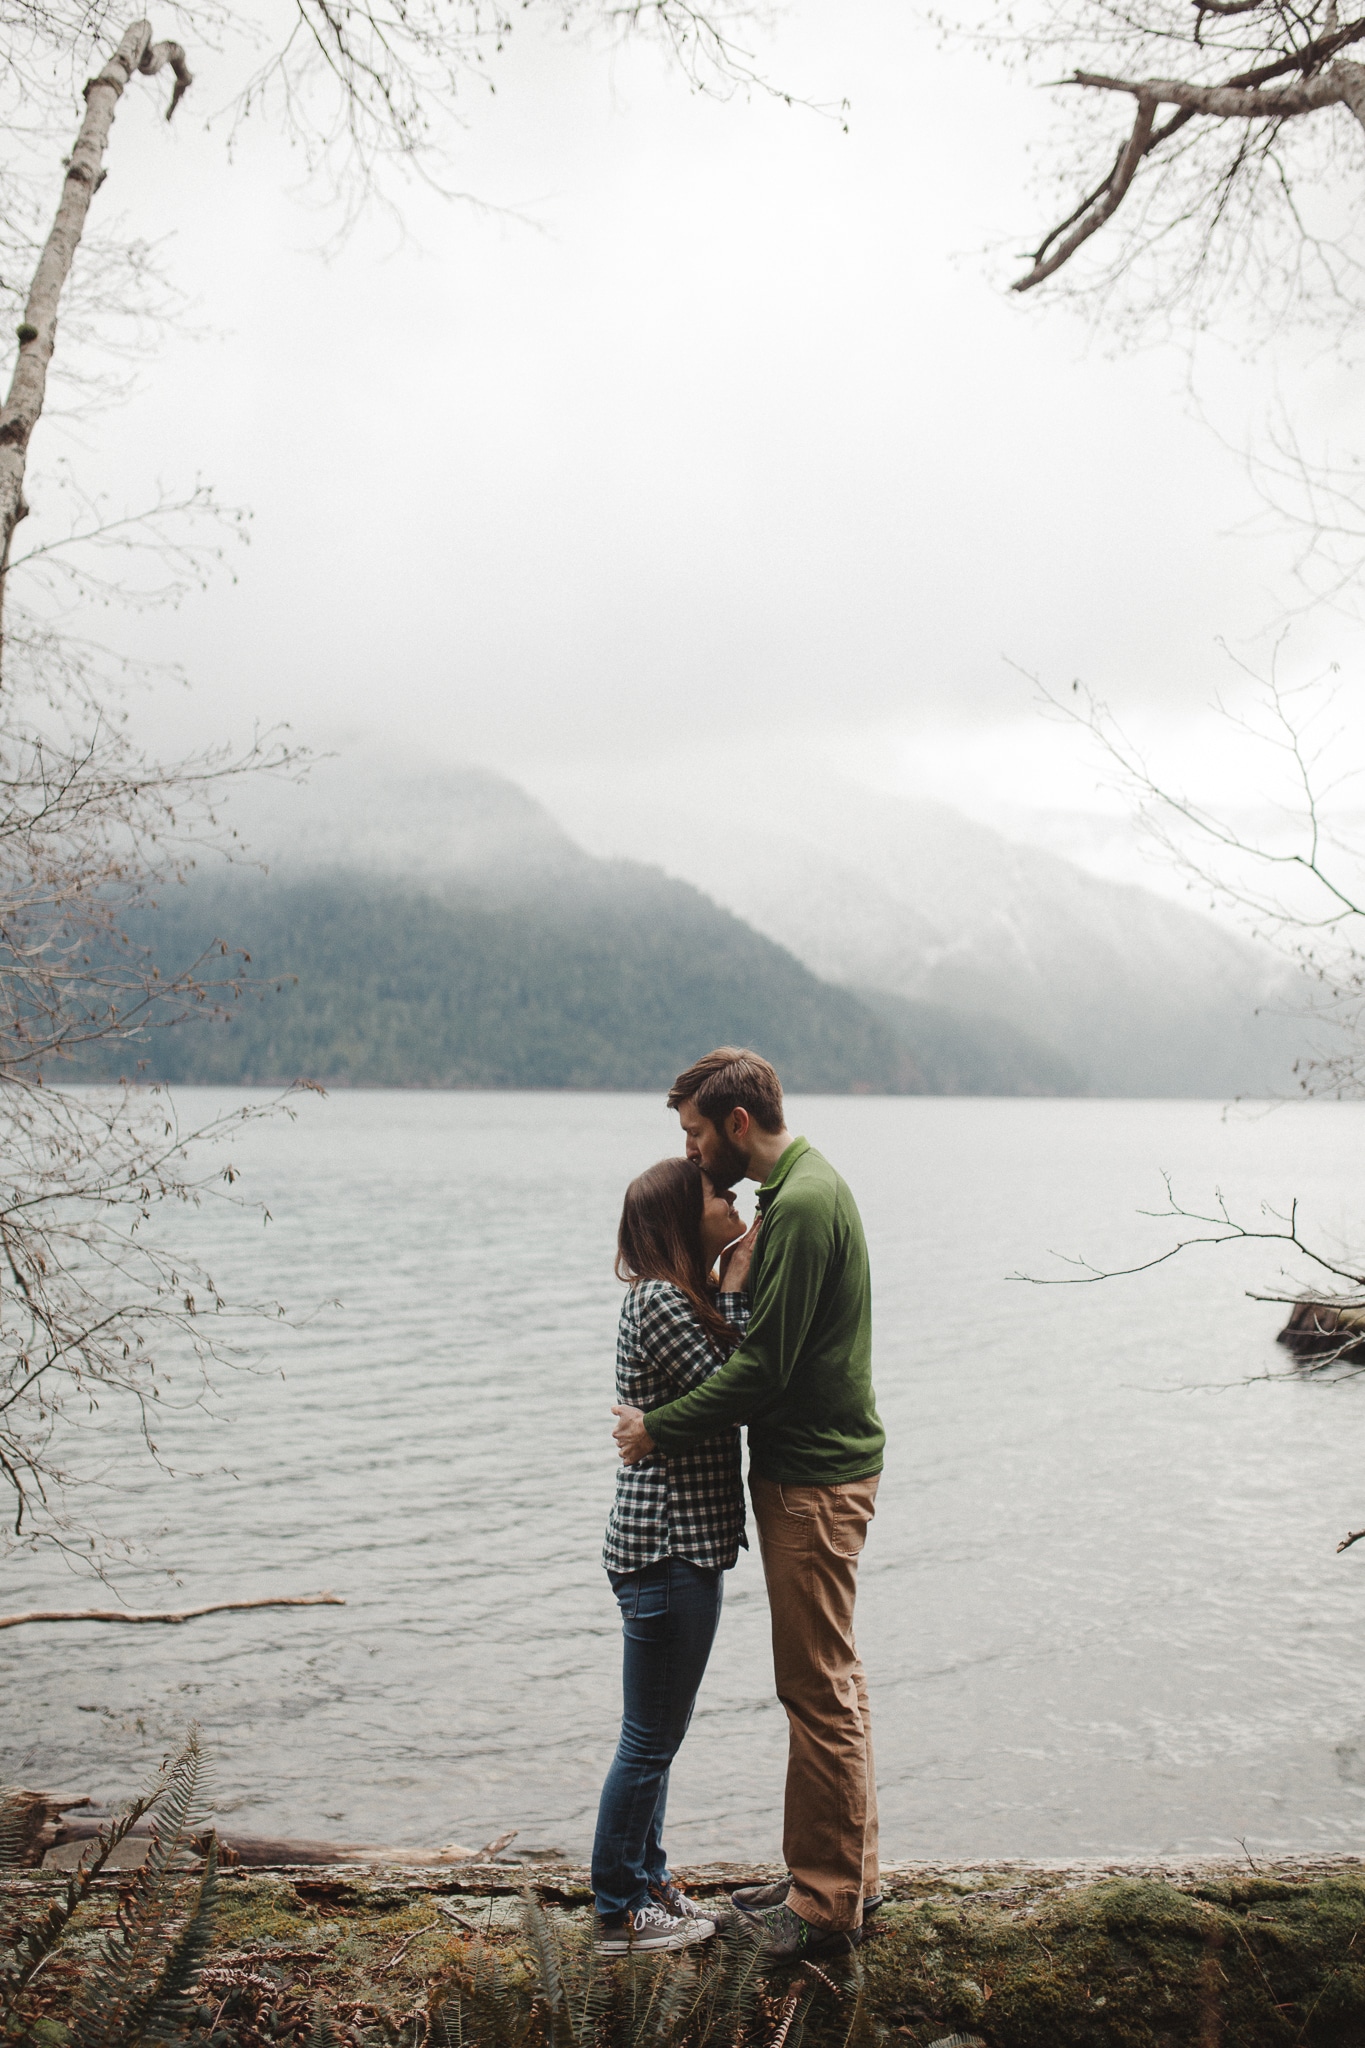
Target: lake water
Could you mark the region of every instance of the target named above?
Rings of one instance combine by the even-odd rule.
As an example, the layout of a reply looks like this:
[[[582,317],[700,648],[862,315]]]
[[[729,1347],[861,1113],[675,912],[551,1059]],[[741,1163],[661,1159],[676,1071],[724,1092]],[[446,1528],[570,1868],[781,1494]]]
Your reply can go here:
[[[1335,1541],[1365,1521],[1365,1384],[1296,1382],[1273,1340],[1283,1312],[1245,1294],[1277,1280],[1274,1245],[1195,1252],[1143,1276],[1090,1287],[1034,1287],[1007,1276],[1058,1271],[1050,1250],[1126,1266],[1172,1242],[1173,1228],[1135,1213],[1162,1201],[1161,1168],[1192,1206],[1219,1188],[1248,1219],[1297,1195],[1312,1229],[1361,1240],[1365,1106],[1314,1104],[1257,1115],[1203,1104],[823,1098],[793,1102],[791,1121],[839,1165],[863,1208],[873,1258],[878,1399],[891,1437],[881,1500],[862,1569],[858,1627],[873,1694],[886,1854],[965,1857],[1362,1847],[1365,1828],[1365,1545],[1337,1558]],[[677,1142],[676,1125],[653,1097],[356,1092],[302,1102],[299,1120],[259,1128],[232,1152],[274,1222],[204,1214],[194,1230],[220,1286],[317,1310],[303,1327],[268,1330],[264,1377],[227,1376],[228,1422],[168,1429],[167,1447],[201,1475],[167,1481],[138,1463],[108,1518],[147,1541],[154,1565],[121,1577],[137,1606],[336,1588],[344,1608],[214,1616],[175,1630],[33,1627],[0,1635],[0,1763],[12,1777],[115,1797],[131,1789],[191,1716],[201,1720],[216,1754],[218,1809],[241,1829],[432,1845],[521,1829],[519,1845],[585,1851],[618,1712],[619,1625],[597,1552],[615,1475],[608,1416],[619,1289],[609,1266],[624,1181]],[[766,1608],[756,1556],[732,1573],[718,1646],[674,1780],[670,1842],[676,1860],[778,1855],[785,1721],[771,1694]],[[4,1567],[5,1609],[89,1598],[61,1565],[21,1557]],[[223,1098],[185,1090],[191,1117]]]

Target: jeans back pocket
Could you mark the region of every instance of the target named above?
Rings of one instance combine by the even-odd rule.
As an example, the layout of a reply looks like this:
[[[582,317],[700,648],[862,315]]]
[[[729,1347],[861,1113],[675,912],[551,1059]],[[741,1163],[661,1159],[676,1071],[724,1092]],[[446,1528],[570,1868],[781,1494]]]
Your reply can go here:
[[[664,1560],[656,1564],[631,1573],[610,1572],[609,1576],[624,1620],[657,1618],[669,1612],[668,1561]]]

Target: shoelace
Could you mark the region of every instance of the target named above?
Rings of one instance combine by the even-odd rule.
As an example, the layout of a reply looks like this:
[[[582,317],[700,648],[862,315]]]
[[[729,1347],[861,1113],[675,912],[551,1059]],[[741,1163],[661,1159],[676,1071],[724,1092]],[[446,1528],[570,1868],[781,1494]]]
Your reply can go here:
[[[653,1894],[654,1899],[672,1918],[698,1918],[697,1909],[675,1885],[669,1883],[655,1888]]]

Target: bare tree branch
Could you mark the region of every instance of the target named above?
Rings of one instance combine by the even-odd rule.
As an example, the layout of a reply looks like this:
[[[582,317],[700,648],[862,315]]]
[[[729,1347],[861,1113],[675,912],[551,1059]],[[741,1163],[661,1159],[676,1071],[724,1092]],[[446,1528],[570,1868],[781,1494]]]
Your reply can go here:
[[[1057,1253],[1051,1255],[1076,1270],[1062,1275],[1043,1276],[1017,1271],[1008,1277],[1034,1285],[1086,1285],[1151,1271],[1193,1248],[1240,1242],[1280,1244],[1355,1290],[1365,1288],[1365,1272],[1330,1259],[1304,1239],[1299,1229],[1297,1200],[1283,1216],[1262,1204],[1263,1214],[1272,1219],[1270,1228],[1243,1224],[1230,1213],[1220,1191],[1215,1191],[1214,1208],[1209,1212],[1189,1209],[1175,1199],[1170,1174],[1162,1174],[1168,1197],[1166,1208],[1136,1212],[1149,1219],[1186,1221],[1209,1226],[1208,1230],[1181,1238],[1157,1255],[1127,1267],[1100,1267],[1083,1258]],[[1257,1295],[1257,1299],[1299,1299],[1292,1297]]]
[[[200,1406],[215,1363],[242,1361],[244,1331],[277,1304],[230,1304],[200,1265],[153,1227],[156,1214],[219,1201],[242,1206],[227,1141],[269,1104],[213,1115],[197,1128],[182,1124],[170,1095],[135,1081],[147,1035],[238,1001],[249,967],[223,940],[210,954],[165,974],[129,935],[132,915],[206,859],[232,853],[235,837],[217,821],[220,801],[244,775],[297,772],[294,755],[274,737],[164,766],[138,749],[115,701],[81,677],[44,666],[27,682],[20,670],[0,694],[0,1492],[9,1493],[8,1543],[52,1542],[88,1565],[92,1530],[79,1506],[82,1437],[123,1408],[135,1422],[149,1455],[158,1458],[156,1415],[165,1364],[176,1362],[178,1399]]]
[[[1061,121],[1049,180],[1067,197],[1013,289],[1026,293],[1047,282],[1145,324],[1180,310],[1197,328],[1234,295],[1266,324],[1293,316],[1354,327],[1365,300],[1365,249],[1361,236],[1361,134],[1365,116],[1365,8],[1318,0],[1191,6],[1172,0],[1030,0],[1024,10],[978,16],[968,31],[981,44],[1050,82]],[[1105,108],[1118,96],[1156,107],[1156,119],[1116,143]],[[955,12],[944,25],[961,32],[963,19]]]
[[[1036,260],[1032,270],[1012,288],[1017,291],[1027,290],[1061,268],[1084,242],[1101,228],[1121,203],[1128,190],[1139,164],[1151,145],[1157,100],[1150,96],[1139,96],[1133,131],[1121,152],[1109,179],[1094,199],[1086,202],[1082,219],[1046,258]]]

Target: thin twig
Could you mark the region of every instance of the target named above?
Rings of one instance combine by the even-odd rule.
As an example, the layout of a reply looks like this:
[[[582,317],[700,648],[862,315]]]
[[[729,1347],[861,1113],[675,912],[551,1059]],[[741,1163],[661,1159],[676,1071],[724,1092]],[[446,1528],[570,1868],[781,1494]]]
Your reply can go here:
[[[475,1937],[479,1937],[483,1931],[447,1901],[436,1900],[437,1911]]]
[[[400,1946],[379,1968],[376,1975],[383,1975],[395,1968],[415,1942],[425,1935],[442,1931],[439,1922],[433,1922],[419,1928],[406,1938]]]

